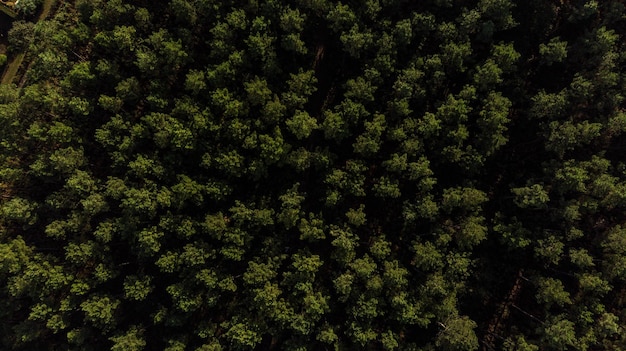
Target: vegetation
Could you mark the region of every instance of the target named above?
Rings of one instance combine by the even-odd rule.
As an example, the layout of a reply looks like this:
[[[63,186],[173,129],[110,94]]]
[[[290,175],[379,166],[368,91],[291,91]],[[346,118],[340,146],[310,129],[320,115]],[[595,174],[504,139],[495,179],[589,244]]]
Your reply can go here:
[[[35,22],[16,21],[8,37],[10,56],[24,51],[28,68],[19,87],[0,84],[0,344],[4,350],[595,350],[626,350],[626,109],[626,11],[623,1],[393,0],[336,1],[332,0],[166,1],[78,0],[62,2],[52,18]],[[42,2],[22,0],[25,7]]]

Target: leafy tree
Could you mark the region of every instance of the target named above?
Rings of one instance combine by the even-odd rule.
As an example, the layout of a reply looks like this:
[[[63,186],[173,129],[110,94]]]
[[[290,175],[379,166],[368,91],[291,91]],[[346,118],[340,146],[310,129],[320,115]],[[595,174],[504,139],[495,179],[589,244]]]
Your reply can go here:
[[[554,63],[562,62],[567,56],[567,42],[561,41],[557,38],[553,38],[546,44],[540,44],[539,52],[542,58],[546,65],[551,65]]]
[[[34,32],[34,25],[32,22],[24,21],[19,21],[13,22],[8,33],[8,42],[11,49],[15,52],[20,52],[26,50],[28,47],[34,40],[35,33]]]
[[[38,8],[43,4],[43,0],[26,0],[24,1],[18,1],[15,5],[15,9],[23,15],[23,16],[28,17],[34,15]]]
[[[310,350],[317,349],[462,350],[491,349],[516,350],[626,350],[622,316],[626,249],[622,219],[626,204],[624,149],[624,8],[622,0],[515,3],[507,0],[362,1],[340,2],[316,0],[126,2],[82,1],[56,3],[46,20],[13,22],[8,36],[8,58],[24,59],[12,85],[0,85],[0,344],[2,349],[143,350]],[[20,7],[39,2],[20,0]]]
[[[443,330],[440,332],[436,341],[436,345],[443,350],[476,350],[478,347],[478,340],[473,330],[476,326],[475,322],[471,321],[468,317],[464,316],[451,317],[446,323],[441,323]]]

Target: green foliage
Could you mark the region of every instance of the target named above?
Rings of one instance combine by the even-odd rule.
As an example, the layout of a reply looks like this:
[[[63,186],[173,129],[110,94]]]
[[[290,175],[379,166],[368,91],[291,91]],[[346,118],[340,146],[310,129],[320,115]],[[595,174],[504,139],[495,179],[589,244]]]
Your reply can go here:
[[[558,63],[563,61],[567,56],[567,42],[562,41],[558,38],[553,38],[546,44],[540,44],[539,52],[542,57],[543,62],[547,65],[551,65],[554,63]]]
[[[34,224],[36,221],[36,215],[34,212],[36,204],[25,199],[16,197],[4,203],[0,209],[0,213],[1,213],[4,219],[14,221],[21,224]]]
[[[11,50],[16,53],[22,52],[22,51],[27,49],[32,42],[33,42],[35,38],[34,25],[32,22],[22,21],[16,21],[12,23],[12,24],[10,29],[8,33],[8,42]],[[31,5],[34,1],[30,1]]]
[[[548,323],[544,330],[545,335],[544,340],[548,348],[552,350],[565,350],[576,345],[577,341],[573,322],[558,317]]]
[[[233,350],[244,350],[253,347],[261,341],[260,336],[243,323],[238,323],[231,326],[226,333],[226,338],[228,339]]]
[[[466,316],[457,316],[451,318],[443,324],[443,329],[439,334],[436,340],[436,346],[442,350],[476,350],[478,347],[478,340],[473,330],[476,326],[476,324]]]
[[[34,15],[38,9],[43,3],[43,0],[19,0],[15,5],[15,9],[21,14],[26,17],[28,17]]]
[[[561,281],[550,278],[539,279],[538,286],[537,298],[538,302],[544,303],[548,309],[552,304],[562,305],[571,303],[569,295],[565,290],[564,292],[564,287]]]
[[[314,130],[318,128],[317,121],[306,112],[304,111],[297,110],[294,116],[286,121],[287,127],[292,134],[298,139],[303,139],[308,137]]]
[[[543,208],[550,199],[548,194],[545,190],[540,184],[534,184],[527,187],[516,188],[512,188],[511,191],[515,197],[515,204],[521,208]]]
[[[624,321],[626,166],[624,159],[624,4],[620,1],[513,2],[509,0],[355,1],[300,0],[131,2],[129,0],[57,2],[45,21],[14,21],[8,32],[7,58],[24,59],[12,84],[0,88],[0,350],[478,350],[625,350]],[[20,0],[18,10],[33,20],[42,0]]]
[[[119,351],[125,350],[132,351],[139,351],[144,349],[146,345],[146,341],[142,338],[142,330],[138,330],[137,328],[131,328],[127,333],[111,338],[111,341],[114,343],[110,350]]]
[[[85,322],[89,323],[104,330],[109,330],[113,328],[115,324],[114,314],[116,309],[120,306],[120,301],[106,296],[93,296],[88,300],[84,301],[80,306],[85,315]]]

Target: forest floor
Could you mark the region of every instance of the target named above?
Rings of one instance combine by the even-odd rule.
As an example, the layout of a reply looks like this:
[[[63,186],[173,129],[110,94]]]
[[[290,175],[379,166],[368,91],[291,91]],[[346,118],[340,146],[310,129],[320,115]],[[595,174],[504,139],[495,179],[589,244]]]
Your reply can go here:
[[[0,80],[0,84],[8,84],[12,83],[17,73],[23,62],[26,53],[20,53],[10,59],[4,72]],[[37,22],[47,18],[50,14],[57,0],[44,0],[43,7],[41,12],[36,21]]]

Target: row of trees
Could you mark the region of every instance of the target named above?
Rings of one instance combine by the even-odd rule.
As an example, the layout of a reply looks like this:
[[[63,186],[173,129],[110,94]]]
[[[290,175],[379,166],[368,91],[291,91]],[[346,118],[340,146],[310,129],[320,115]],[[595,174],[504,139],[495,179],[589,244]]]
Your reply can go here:
[[[477,350],[620,350],[626,348],[624,324],[626,168],[624,161],[624,3],[618,0],[554,2],[497,0],[461,1],[452,0],[335,2],[327,0],[216,2],[203,0],[158,2],[88,1],[63,2],[54,19],[33,24],[17,22],[9,39],[13,50],[27,50],[33,58],[21,89],[0,85],[1,152],[0,261],[0,341],[5,349],[163,350]]]

